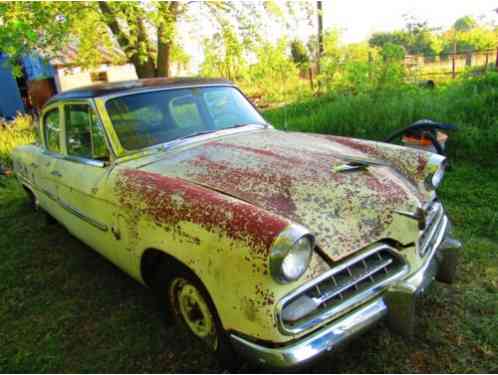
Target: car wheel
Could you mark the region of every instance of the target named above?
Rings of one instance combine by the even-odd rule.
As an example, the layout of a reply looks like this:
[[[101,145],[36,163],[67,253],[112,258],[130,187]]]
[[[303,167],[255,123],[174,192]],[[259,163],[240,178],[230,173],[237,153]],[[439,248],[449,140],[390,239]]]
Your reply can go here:
[[[162,287],[156,283],[155,287],[160,309],[164,316],[173,317],[178,324],[182,327],[195,339],[199,340],[212,352],[217,356],[223,366],[230,369],[234,369],[237,365],[236,358],[227,335],[224,330],[219,319],[214,305],[205,288],[199,280],[188,271],[178,272],[178,273],[167,281],[162,283]]]
[[[193,336],[200,340],[213,352],[217,352],[220,344],[218,337],[218,329],[214,313],[210,307],[208,300],[205,296],[201,288],[192,280],[180,276],[173,278],[169,286],[169,297],[174,316],[184,325]]]

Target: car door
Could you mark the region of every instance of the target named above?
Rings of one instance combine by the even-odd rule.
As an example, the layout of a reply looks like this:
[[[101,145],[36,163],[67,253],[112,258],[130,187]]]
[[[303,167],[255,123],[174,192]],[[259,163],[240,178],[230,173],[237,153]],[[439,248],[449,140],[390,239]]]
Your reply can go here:
[[[111,260],[116,261],[118,256],[116,237],[111,230],[114,207],[111,200],[112,194],[107,183],[112,166],[109,162],[109,151],[104,130],[99,121],[90,100],[63,103],[64,150],[65,155],[58,163],[58,191],[60,203],[66,212],[64,222],[69,231],[84,242]]]
[[[55,217],[60,220],[61,208],[58,202],[58,181],[57,162],[63,157],[62,136],[62,124],[61,111],[59,105],[55,104],[47,108],[43,113],[41,120],[41,125],[42,145],[41,152],[35,153],[34,160],[31,164],[33,171],[33,183],[41,193],[38,197],[40,205],[48,212]]]

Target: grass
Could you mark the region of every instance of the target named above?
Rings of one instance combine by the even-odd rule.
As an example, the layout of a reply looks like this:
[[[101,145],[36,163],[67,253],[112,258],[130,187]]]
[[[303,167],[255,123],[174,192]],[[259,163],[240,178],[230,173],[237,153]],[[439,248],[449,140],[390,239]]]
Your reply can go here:
[[[498,103],[498,75],[489,75],[429,91],[410,88],[391,93],[348,96],[330,95],[268,111],[264,114],[275,126],[292,130],[340,134],[380,140],[393,130],[420,118],[428,117],[461,125],[449,146],[454,167],[447,175],[440,194],[455,225],[456,236],[463,241],[465,248],[457,282],[451,286],[437,284],[419,304],[417,330],[413,338],[403,338],[391,333],[383,324],[312,366],[308,371],[352,373],[498,372],[498,166],[495,159],[498,142],[496,107]],[[222,371],[215,359],[173,325],[164,327],[160,322],[151,293],[69,234],[61,226],[45,224],[43,214],[30,210],[26,197],[13,178],[0,177],[0,279],[0,372],[217,372]],[[0,131],[0,157],[7,165],[11,143],[1,143],[8,138],[5,129]],[[244,363],[241,371],[252,371],[251,367]]]
[[[398,89],[386,91],[360,93],[356,95],[339,95],[333,93],[319,98],[302,101],[281,108],[265,111],[265,117],[276,127],[289,130],[350,136],[369,139],[382,140],[397,129],[407,126],[415,121],[428,118],[441,122],[456,124],[459,130],[450,137],[450,150],[452,158],[460,160],[470,160],[481,163],[496,160],[496,150],[498,150],[498,117],[495,112],[498,105],[498,73],[491,73],[481,77],[464,78],[433,90],[401,85]]]
[[[26,197],[13,178],[2,178],[6,185],[0,191],[0,247],[2,255],[0,293],[0,372],[201,372],[218,372],[222,370],[211,356],[174,326],[162,326],[151,293],[69,234],[58,224],[45,224],[43,214],[30,210]],[[463,240],[465,249],[457,283],[452,286],[437,285],[421,303],[418,310],[419,319],[415,337],[403,338],[391,333],[382,325],[311,367],[311,372],[498,372],[498,364],[498,220],[498,169],[480,169],[470,164],[458,164],[448,173],[441,195],[455,224],[457,237]],[[241,370],[252,371],[246,363]]]

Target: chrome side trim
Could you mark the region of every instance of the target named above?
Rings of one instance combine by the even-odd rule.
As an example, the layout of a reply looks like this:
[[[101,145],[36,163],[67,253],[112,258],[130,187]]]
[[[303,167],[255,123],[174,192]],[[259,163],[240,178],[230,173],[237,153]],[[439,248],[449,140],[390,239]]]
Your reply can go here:
[[[57,153],[55,153],[45,149],[46,150],[42,150],[42,153],[52,158],[67,161],[75,162],[86,165],[96,167],[103,168],[107,166],[109,164],[107,164],[103,161],[85,158],[72,155],[65,155]]]
[[[377,245],[358,255],[340,264],[311,281],[304,284],[280,300],[276,306],[276,313],[279,329],[283,334],[290,335],[294,335],[310,329],[332,319],[334,316],[338,317],[346,313],[363,304],[382,293],[388,286],[409,273],[409,266],[406,264],[396,273],[374,285],[370,288],[346,300],[339,305],[330,309],[326,310],[321,314],[313,318],[294,328],[287,327],[283,321],[281,312],[284,306],[292,299],[325,280],[365,258],[382,250],[388,250],[401,259],[403,258],[395,249],[385,244]]]
[[[304,364],[318,356],[334,349],[341,344],[354,337],[365,330],[384,317],[387,313],[387,307],[382,298],[378,298],[360,308],[348,315],[317,331],[293,344],[284,347],[276,348],[270,348],[256,344],[233,334],[229,336],[233,346],[236,351],[243,356],[254,362],[258,362],[267,366],[277,368],[289,368]]]
[[[80,164],[96,167],[103,168],[107,165],[104,161],[75,156],[73,155],[66,155],[61,158],[62,160],[79,163]]]
[[[40,190],[50,199],[57,203],[68,212],[91,225],[104,232],[108,231],[108,226],[94,219],[87,216],[77,209],[64,202],[59,199],[53,194],[45,189]]]
[[[58,202],[65,210],[91,225],[104,232],[108,230],[108,226],[95,220],[83,214],[82,212],[60,200]]]

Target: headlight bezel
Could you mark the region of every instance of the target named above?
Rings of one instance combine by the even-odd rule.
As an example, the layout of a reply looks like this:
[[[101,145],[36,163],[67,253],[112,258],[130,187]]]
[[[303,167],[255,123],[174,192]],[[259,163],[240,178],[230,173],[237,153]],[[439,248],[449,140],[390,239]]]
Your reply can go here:
[[[428,190],[434,191],[438,189],[442,183],[448,164],[446,157],[438,154],[433,154],[428,161],[428,173],[425,179],[425,185]]]
[[[306,271],[311,260],[315,245],[315,238],[309,230],[303,226],[296,224],[292,224],[281,232],[274,242],[271,250],[270,261],[270,272],[273,279],[280,284],[287,284],[298,280]],[[309,254],[303,268],[303,271],[296,277],[288,277],[283,270],[283,264],[285,259],[292,251],[295,248],[296,244],[304,238],[309,241]]]

